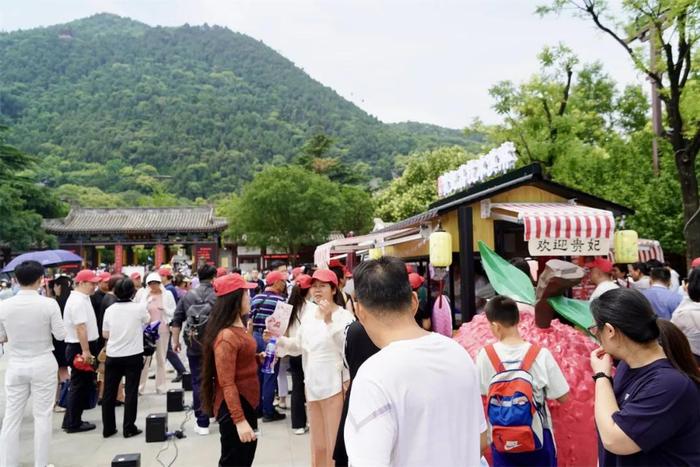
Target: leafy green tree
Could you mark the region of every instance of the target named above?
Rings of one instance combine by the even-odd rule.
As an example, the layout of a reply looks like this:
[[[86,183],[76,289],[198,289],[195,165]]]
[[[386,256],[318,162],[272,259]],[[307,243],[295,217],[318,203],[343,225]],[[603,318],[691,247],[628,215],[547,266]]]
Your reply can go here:
[[[0,220],[0,245],[6,258],[11,250],[25,250],[31,248],[39,248],[56,245],[55,238],[44,231],[42,227],[42,215],[48,217],[62,214],[62,207],[45,187],[38,185],[29,172],[36,162],[36,158],[23,153],[13,146],[6,143],[8,128],[0,125]]]
[[[366,234],[372,229],[373,225],[372,219],[374,210],[374,203],[371,196],[365,189],[355,186],[340,186],[340,195],[342,203],[339,222],[336,229],[347,235],[352,233],[356,236]]]
[[[235,213],[239,231],[244,233],[246,242],[251,245],[284,248],[293,256],[301,246],[325,243],[331,231],[335,229],[339,222],[339,214],[343,206],[338,186],[323,176],[309,172],[298,166],[286,166],[282,167],[269,167],[258,173],[250,183],[245,186]]]
[[[447,171],[455,169],[472,157],[461,147],[446,147],[424,152],[416,153],[404,158],[400,158],[398,162],[399,166],[404,168],[402,175],[391,182],[388,187],[378,192],[375,198],[375,215],[385,221],[396,221],[421,212],[427,208],[429,204],[437,200],[437,178]]]
[[[680,186],[684,224],[683,231],[687,246],[686,254],[688,259],[700,256],[700,194],[698,190],[697,157],[700,151],[700,82],[697,57],[700,47],[700,2],[685,0],[652,0],[644,2],[633,0],[623,0],[619,8],[613,9],[606,0],[552,0],[537,9],[542,14],[573,10],[580,16],[590,21],[626,52],[637,69],[644,73],[655,84],[664,107],[663,126],[658,133],[670,145]],[[643,38],[651,42],[652,48],[648,58],[642,48],[630,43],[637,38]]]

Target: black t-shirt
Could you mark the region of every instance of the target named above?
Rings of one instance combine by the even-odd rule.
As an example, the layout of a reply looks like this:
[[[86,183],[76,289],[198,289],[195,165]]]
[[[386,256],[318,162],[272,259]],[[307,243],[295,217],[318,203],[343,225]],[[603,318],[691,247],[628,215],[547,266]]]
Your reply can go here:
[[[362,364],[373,355],[380,350],[371,340],[365,330],[358,320],[349,325],[346,332],[345,355],[345,359],[350,373],[351,381],[354,379]],[[338,430],[333,457],[337,466],[348,466],[348,461],[344,440],[344,427],[347,416],[351,386],[346,393],[340,423]]]
[[[700,465],[700,389],[689,377],[674,368],[667,359],[661,359],[643,367],[632,369],[623,361],[618,366],[614,381],[614,391],[620,410],[613,415],[613,421],[643,450],[633,455],[616,455],[604,450],[601,443],[599,450],[599,466],[641,466]]]

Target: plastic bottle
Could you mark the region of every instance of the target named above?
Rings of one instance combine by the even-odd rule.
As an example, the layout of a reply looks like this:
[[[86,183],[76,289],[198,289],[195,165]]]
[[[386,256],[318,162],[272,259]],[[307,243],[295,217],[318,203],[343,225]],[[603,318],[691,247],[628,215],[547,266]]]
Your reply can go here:
[[[265,357],[261,369],[262,373],[269,374],[274,374],[275,353],[276,345],[276,338],[271,338],[267,344],[265,350]]]

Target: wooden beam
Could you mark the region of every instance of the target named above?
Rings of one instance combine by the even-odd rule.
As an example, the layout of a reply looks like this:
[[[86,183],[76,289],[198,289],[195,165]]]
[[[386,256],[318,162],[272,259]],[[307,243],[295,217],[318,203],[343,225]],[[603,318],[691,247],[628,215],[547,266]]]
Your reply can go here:
[[[460,254],[459,257],[459,263],[461,276],[460,287],[461,294],[460,299],[460,306],[463,322],[467,322],[471,320],[476,313],[475,304],[475,284],[474,263],[473,240],[473,227],[472,208],[469,206],[459,206],[458,211],[459,239]]]

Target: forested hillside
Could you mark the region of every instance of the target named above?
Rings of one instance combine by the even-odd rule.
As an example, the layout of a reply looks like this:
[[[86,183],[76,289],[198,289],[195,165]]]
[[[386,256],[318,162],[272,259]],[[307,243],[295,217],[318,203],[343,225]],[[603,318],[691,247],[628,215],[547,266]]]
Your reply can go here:
[[[330,155],[351,166],[361,161],[371,166],[372,176],[388,179],[392,174],[394,156],[447,144],[468,147],[474,143],[458,131],[414,123],[386,125],[307,75],[304,71],[261,42],[219,26],[153,27],[113,15],[103,14],[57,26],[0,34],[0,122],[12,127],[9,142],[41,159],[38,177],[48,186],[96,187],[105,192],[153,195],[170,194],[190,199],[239,190],[265,163],[293,161],[311,135],[322,133],[335,141]],[[62,188],[67,197],[75,196],[76,187]]]

